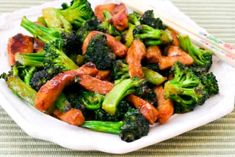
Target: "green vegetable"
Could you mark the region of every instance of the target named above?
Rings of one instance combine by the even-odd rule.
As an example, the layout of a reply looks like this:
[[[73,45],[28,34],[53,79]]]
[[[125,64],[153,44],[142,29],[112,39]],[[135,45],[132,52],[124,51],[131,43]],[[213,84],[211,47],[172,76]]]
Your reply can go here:
[[[128,66],[125,62],[121,60],[117,60],[114,64],[113,68],[113,72],[112,74],[115,81],[115,84],[124,79],[129,78],[130,78],[129,74],[129,70]],[[159,85],[166,81],[166,78],[162,76],[162,75],[157,72],[150,69],[146,67],[144,67],[142,68],[144,75],[145,79],[149,82],[155,85]]]
[[[80,93],[79,99],[81,104],[84,105],[85,108],[89,110],[95,110],[100,108],[102,103],[104,99],[104,96],[99,94],[85,91],[81,92],[83,93]]]
[[[155,85],[153,85],[145,81],[142,83],[137,87],[136,88],[134,94],[139,97],[140,97],[145,100],[152,104],[156,104],[157,100],[156,95],[153,89],[154,89]]]
[[[98,30],[99,30],[114,36],[118,36],[121,34],[116,29],[110,22],[110,21],[112,17],[112,16],[109,11],[106,10],[103,12],[104,16],[104,21],[100,24],[98,26]]]
[[[17,66],[13,66],[11,70],[8,74],[4,73],[1,76],[0,74],[0,78],[6,79],[5,80],[8,86],[13,92],[15,94],[28,103],[33,106],[34,106],[34,102],[36,97],[36,91],[23,81],[22,80],[18,75],[19,75],[19,70]],[[48,114],[49,113],[54,109],[54,106],[58,107],[61,111],[67,111],[70,107],[70,105],[67,100],[63,94],[59,97],[58,98],[53,107],[48,110]]]
[[[207,92],[209,96],[211,96],[215,95],[219,93],[219,89],[218,82],[216,79],[215,75],[214,74],[210,72],[211,73],[205,74],[200,75],[200,80],[201,78],[202,83],[205,87],[205,89]]]
[[[159,18],[155,18],[154,15],[153,10],[147,10],[142,16],[140,20],[141,24],[144,24],[152,27],[156,29],[162,29],[162,30],[166,29],[166,28],[165,24],[164,26],[162,20]]]
[[[193,44],[192,43],[189,37],[190,36],[184,36],[180,35],[178,38],[180,43],[180,47],[185,51],[189,53],[189,54],[193,59],[194,61],[193,66],[194,71],[201,73],[206,72],[209,70],[212,64],[212,52],[210,51],[201,49],[197,47]]]
[[[167,79],[167,78],[162,76],[162,75],[157,72],[145,67],[142,68],[144,75],[144,76],[148,82],[149,82],[155,85],[159,85],[166,81]]]
[[[89,33],[90,31],[97,30],[98,28],[99,23],[100,25],[100,21],[95,17],[91,18],[93,19],[88,20],[78,29],[77,34],[78,38],[80,42],[80,43],[84,43],[83,42]]]
[[[118,104],[117,109],[115,113],[115,115],[110,115],[110,114],[106,112],[102,109],[101,108],[94,111],[94,119],[100,121],[118,121],[122,120],[127,111],[131,108],[133,107],[125,100],[123,100]]]
[[[136,26],[142,24],[140,23],[141,15],[136,12],[134,12],[128,15],[128,22],[131,24]]]
[[[57,28],[59,28],[65,30],[66,32],[70,32],[72,30],[72,26],[64,17],[60,12],[60,10],[53,8],[46,8],[42,10],[43,17],[48,27]]]
[[[63,51],[56,48],[53,45],[47,44],[46,45],[43,53],[31,53],[17,54],[16,62],[17,61],[19,61],[21,64],[26,65],[37,67],[47,67],[54,68],[56,72],[53,73],[59,72],[58,71],[58,69],[61,69],[63,71],[75,69],[79,68],[78,67]]]
[[[208,97],[208,93],[206,91],[205,87],[202,83],[200,79],[191,69],[186,67],[182,64],[178,62],[174,64],[173,69],[173,75],[174,75],[173,79],[166,82],[164,88],[165,93],[165,97],[170,99],[174,102],[174,106],[175,112],[180,113],[188,112],[193,110],[197,105],[200,105],[204,103]]]
[[[128,15],[128,17],[129,25],[128,23],[129,27],[128,29],[124,34],[124,41],[126,46],[129,47],[130,47],[130,46],[132,43],[134,39],[134,33],[133,35],[134,30],[137,25],[140,25],[140,18],[141,16],[137,13],[135,12]]]
[[[135,28],[134,33],[135,38],[138,38],[144,41],[145,45],[150,46],[166,44],[172,42],[172,38],[170,32],[166,30],[156,29],[147,25],[140,25]]]
[[[43,62],[45,58],[45,52],[41,51],[43,52],[33,53],[17,53],[15,57],[15,60],[21,64],[27,66],[39,67],[43,67]]]
[[[22,99],[28,103],[32,105],[34,105],[34,101],[36,96],[36,91],[33,89],[19,78],[20,77],[12,75],[7,78],[6,82],[8,86],[13,92],[14,93],[20,97]]]
[[[82,127],[97,131],[102,132],[110,133],[115,134],[119,134],[119,135],[123,141],[130,142],[136,140],[142,137],[147,135],[149,131],[149,125],[145,118],[142,115],[137,109],[128,109],[130,110],[126,113],[124,118],[123,121],[116,122],[98,121],[86,121],[82,126]]]
[[[117,107],[121,100],[126,96],[134,92],[133,88],[134,88],[140,85],[140,84],[144,81],[136,78],[133,79],[125,79],[120,82],[114,86],[110,92],[106,95],[104,100],[102,104],[102,109],[106,111],[108,113],[112,115],[114,115],[116,113]]]
[[[123,126],[123,122],[122,121],[118,122],[101,121],[85,121],[85,122],[82,126],[82,127],[101,132],[116,134],[119,134],[120,132],[121,127]]]
[[[37,91],[48,81],[54,77],[56,75],[61,72],[61,69],[60,68],[52,67],[45,67],[45,68],[34,73],[32,77],[30,82],[30,86]]]
[[[76,34],[77,33],[71,32],[73,31],[67,32],[66,33],[63,29],[55,28],[48,28],[37,24],[33,22],[32,22],[25,17],[23,17],[21,22],[21,26],[31,33],[34,37],[38,38],[44,42],[45,43],[50,44],[50,46],[53,46],[59,49],[61,49],[65,52],[69,54],[78,50],[80,45],[78,44],[79,40]]]
[[[71,23],[75,28],[78,28],[84,23],[88,20],[92,18],[94,15],[93,11],[90,4],[87,0],[73,0],[71,3],[71,5],[59,11],[64,17],[67,21]]]
[[[97,35],[93,38],[91,40],[89,43],[85,56],[85,61],[87,62],[91,62],[95,64],[98,69],[103,70],[107,70],[112,68],[112,64],[115,59],[115,55],[108,46],[107,43],[106,37],[107,36],[99,34],[101,35]]]

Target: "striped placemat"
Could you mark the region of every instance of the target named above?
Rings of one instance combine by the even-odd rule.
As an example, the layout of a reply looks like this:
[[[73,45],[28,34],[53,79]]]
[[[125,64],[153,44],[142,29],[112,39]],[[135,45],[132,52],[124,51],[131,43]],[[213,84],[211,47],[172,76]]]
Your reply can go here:
[[[131,156],[135,157],[140,156],[149,156],[180,157],[184,156],[193,157],[195,156],[200,157],[209,156],[213,157],[220,156],[235,156],[235,110],[234,112],[223,118],[204,126],[179,136],[161,143],[139,150],[139,151],[120,156]],[[9,156],[27,156],[31,157],[35,156],[39,157],[44,156],[99,156],[105,156],[109,157],[111,155],[98,152],[80,152],[68,150],[49,142],[34,139],[26,135],[11,119],[1,107],[0,109],[0,156],[4,157]],[[205,28],[211,33],[226,42],[235,43],[235,0],[173,0],[173,3],[200,25]],[[47,0],[0,0],[0,13],[13,11],[21,8],[25,8],[45,2]]]

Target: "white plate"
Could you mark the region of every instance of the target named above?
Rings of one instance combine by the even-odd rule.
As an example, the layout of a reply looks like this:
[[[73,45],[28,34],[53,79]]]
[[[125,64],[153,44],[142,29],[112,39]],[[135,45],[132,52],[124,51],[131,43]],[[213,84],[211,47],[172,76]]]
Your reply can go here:
[[[232,111],[234,106],[234,91],[232,82],[235,78],[235,72],[233,68],[215,59],[214,65],[211,69],[216,76],[219,82],[220,92],[219,94],[211,98],[203,105],[198,107],[192,112],[184,114],[172,116],[170,120],[166,124],[152,127],[148,135],[136,141],[129,143],[123,142],[118,136],[114,135],[96,132],[81,128],[69,125],[45,114],[41,113],[32,107],[26,104],[22,101],[10,91],[4,81],[0,81],[0,104],[18,125],[29,135],[35,138],[53,142],[67,148],[75,150],[81,150],[85,151],[90,150],[96,150],[106,152],[119,154],[134,151],[139,149],[168,139],[208,123],[224,116]],[[11,13],[12,14],[5,14],[0,17],[0,56],[1,60],[0,64],[1,66],[0,73],[8,71],[9,67],[7,62],[6,47],[8,38],[20,32],[26,33],[20,26],[21,17],[25,15],[32,20],[39,16],[43,7],[52,6],[59,6],[62,1],[56,1],[47,3],[40,6]],[[102,3],[103,1],[94,0],[90,2],[94,5]]]

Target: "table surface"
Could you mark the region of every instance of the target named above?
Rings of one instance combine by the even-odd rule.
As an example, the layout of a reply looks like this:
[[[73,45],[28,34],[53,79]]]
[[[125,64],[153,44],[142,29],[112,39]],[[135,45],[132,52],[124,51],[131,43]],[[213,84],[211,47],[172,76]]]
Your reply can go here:
[[[189,157],[198,156],[235,156],[235,110],[234,112],[221,119],[206,125],[169,140],[148,147],[132,153],[119,156],[156,156],[160,157],[163,156],[176,157],[191,156]],[[99,152],[81,152],[68,150],[52,143],[40,140],[34,139],[25,134],[7,114],[0,106],[0,156],[45,156],[107,156],[107,157],[111,155]],[[172,0],[174,4],[201,26],[207,29],[210,33],[227,42],[235,43],[235,0]],[[0,0],[0,13],[9,12],[22,8],[26,8],[31,6],[40,4],[48,0]]]

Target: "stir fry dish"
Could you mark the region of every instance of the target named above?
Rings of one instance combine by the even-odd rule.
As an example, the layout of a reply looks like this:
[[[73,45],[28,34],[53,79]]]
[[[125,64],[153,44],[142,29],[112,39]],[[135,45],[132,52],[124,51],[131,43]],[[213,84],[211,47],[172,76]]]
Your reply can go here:
[[[209,71],[212,64],[212,52],[194,45],[188,36],[182,35],[164,25],[160,18],[155,17],[153,11],[149,10],[141,14],[136,12],[128,13],[125,4],[101,4],[92,9],[90,3],[86,0],[74,0],[69,4],[64,3],[61,8],[44,8],[40,17],[35,21],[31,21],[26,17],[22,17],[21,26],[31,34],[31,37],[20,33],[10,38],[8,44],[8,56],[11,69],[8,73],[3,73],[0,77],[5,80],[12,92],[41,112],[48,114],[69,124],[100,132],[115,134],[119,135],[121,139],[127,142],[131,142],[147,135],[151,127],[155,124],[164,125],[173,115],[192,111],[198,106],[203,105],[206,100],[220,91],[215,75]]]

